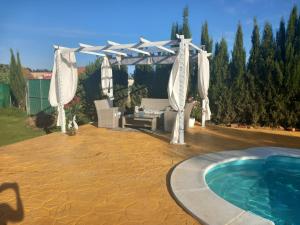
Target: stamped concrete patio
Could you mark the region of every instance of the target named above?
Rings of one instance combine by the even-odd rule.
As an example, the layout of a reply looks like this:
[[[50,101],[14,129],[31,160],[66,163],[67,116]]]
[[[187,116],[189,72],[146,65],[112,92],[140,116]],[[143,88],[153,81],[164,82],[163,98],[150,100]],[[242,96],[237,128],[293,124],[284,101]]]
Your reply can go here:
[[[115,131],[96,128],[90,125],[80,127],[79,135],[72,137],[55,133],[0,148],[0,224],[9,224],[13,221],[18,224],[90,224],[102,225],[126,224],[135,225],[150,224],[178,225],[197,224],[199,223],[179,207],[168,192],[168,175],[171,168],[179,162],[194,155],[217,151],[236,149],[242,149],[255,146],[281,146],[299,148],[300,144],[300,137],[299,133],[231,129],[213,126],[203,129],[196,127],[190,130],[186,136],[187,146],[171,146],[166,137],[131,131]]]

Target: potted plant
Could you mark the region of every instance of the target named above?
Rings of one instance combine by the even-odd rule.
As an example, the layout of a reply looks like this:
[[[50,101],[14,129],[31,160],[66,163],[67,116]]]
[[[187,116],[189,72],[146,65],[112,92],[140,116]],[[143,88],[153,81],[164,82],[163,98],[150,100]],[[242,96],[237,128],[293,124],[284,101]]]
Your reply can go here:
[[[194,127],[195,123],[196,120],[200,120],[201,112],[201,106],[200,102],[196,101],[194,101],[194,105],[192,110],[190,119],[189,120],[189,125],[190,129],[192,127]]]
[[[72,101],[65,105],[64,108],[66,113],[67,127],[67,133],[71,136],[76,135],[76,133],[78,129],[78,125],[76,121],[76,116],[79,112],[81,106],[80,103],[80,98],[77,96],[75,96],[72,100]]]

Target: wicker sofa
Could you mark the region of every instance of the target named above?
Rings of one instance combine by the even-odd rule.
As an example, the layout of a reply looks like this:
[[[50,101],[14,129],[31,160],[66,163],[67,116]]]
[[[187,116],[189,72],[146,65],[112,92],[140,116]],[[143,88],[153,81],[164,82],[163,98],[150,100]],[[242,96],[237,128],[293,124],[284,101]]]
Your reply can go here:
[[[140,107],[144,109],[142,110],[147,114],[156,114],[158,119],[157,120],[157,128],[163,130],[164,128],[164,112],[170,108],[170,104],[168,99],[164,99],[148,98],[142,98]]]
[[[113,107],[112,105],[112,101],[108,100],[109,99],[105,99],[103,100],[96,100],[94,101],[97,113],[98,121],[98,127],[111,128],[117,128],[119,125],[120,114],[118,108],[119,107]]]
[[[173,110],[168,110],[164,112],[164,130],[168,132],[171,132],[173,128],[175,121],[177,112]],[[186,103],[184,113],[184,122],[185,130],[188,128],[190,116],[192,110],[194,105],[194,103]]]
[[[173,110],[172,109],[171,107],[168,99],[162,99],[146,98],[142,98],[141,105],[141,106],[144,110],[145,113],[157,112],[161,113],[159,117],[158,126],[160,126],[164,131],[171,132],[173,128],[175,121],[177,112]],[[185,108],[184,115],[184,119],[185,129],[187,129],[189,124],[189,121],[192,109],[193,109],[194,103],[186,103]]]
[[[141,102],[141,106],[145,112],[145,113],[150,112],[161,112],[163,113],[170,105],[170,104],[168,99],[164,99],[146,98],[142,98]]]

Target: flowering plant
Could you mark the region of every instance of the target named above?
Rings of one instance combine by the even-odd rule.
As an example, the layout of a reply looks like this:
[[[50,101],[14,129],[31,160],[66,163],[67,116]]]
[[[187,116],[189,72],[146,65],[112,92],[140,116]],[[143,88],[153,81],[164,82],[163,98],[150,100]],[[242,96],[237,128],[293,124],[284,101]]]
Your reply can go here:
[[[195,101],[193,102],[194,104],[191,114],[191,117],[197,119],[195,120],[200,121],[202,112],[201,109],[202,111],[201,105],[199,101]]]
[[[78,129],[78,126],[76,120],[76,116],[79,112],[81,107],[80,102],[80,98],[77,96],[75,96],[69,103],[64,106],[64,108],[66,113],[66,117],[68,126],[67,127],[69,131],[71,131],[76,132],[74,131]]]

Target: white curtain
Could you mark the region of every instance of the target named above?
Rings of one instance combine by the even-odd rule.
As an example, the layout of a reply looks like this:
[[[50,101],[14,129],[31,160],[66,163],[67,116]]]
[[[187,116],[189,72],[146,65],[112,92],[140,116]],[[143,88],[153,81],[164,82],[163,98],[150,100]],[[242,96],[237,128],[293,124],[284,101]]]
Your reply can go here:
[[[66,50],[56,49],[54,56],[54,63],[51,80],[49,92],[49,102],[53,107],[58,107],[58,115],[57,126],[61,126],[63,131],[65,131],[65,112],[63,106],[69,102],[74,98],[76,92],[78,76],[77,72],[76,63],[75,52],[67,52]],[[57,106],[62,106],[61,108]]]
[[[113,84],[112,73],[112,69],[109,61],[107,57],[105,56],[103,59],[103,61],[101,67],[101,85],[103,93],[103,94],[107,96],[111,99],[113,99]]]
[[[187,90],[189,75],[189,48],[188,44],[185,44],[184,49],[184,74],[185,78],[184,80],[183,93],[179,93],[180,87],[179,60],[179,53],[177,56],[173,65],[170,76],[168,86],[168,96],[171,107],[177,112],[176,118],[172,133],[171,142],[172,144],[176,144],[179,143],[179,111],[184,111],[186,95],[187,94]],[[184,98],[184,102],[180,102],[180,97]],[[182,94],[185,96],[180,96],[180,94]]]
[[[209,71],[209,62],[208,58],[211,54],[206,51],[202,50],[198,53],[198,89],[200,96],[202,99],[202,114],[203,122],[204,124],[205,120],[210,120],[211,113],[209,105],[208,93],[210,76]]]

